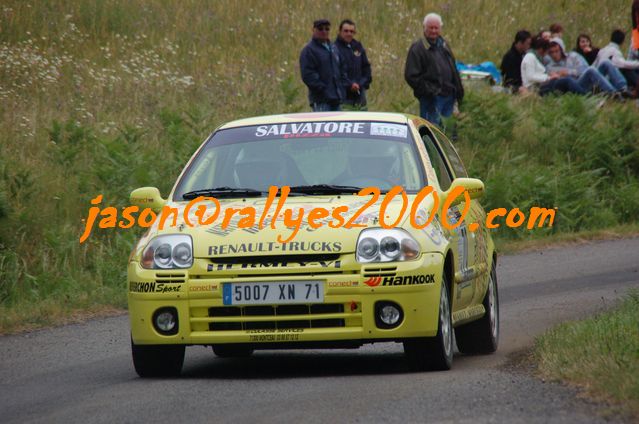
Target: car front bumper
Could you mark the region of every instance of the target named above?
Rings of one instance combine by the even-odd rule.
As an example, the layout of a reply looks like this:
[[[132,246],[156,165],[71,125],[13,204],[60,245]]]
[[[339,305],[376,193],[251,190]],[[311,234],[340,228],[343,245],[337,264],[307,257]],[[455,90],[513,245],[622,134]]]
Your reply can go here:
[[[312,343],[326,347],[339,346],[348,341],[359,343],[434,336],[437,332],[439,302],[443,268],[443,256],[438,253],[424,253],[415,261],[363,265],[344,258],[339,270],[305,270],[304,274],[283,268],[278,274],[253,272],[248,274],[209,272],[205,259],[198,259],[191,270],[149,270],[141,268],[138,262],[130,261],[128,269],[129,290],[128,297],[132,339],[137,344],[185,344],[189,345],[250,344],[257,348]],[[234,282],[292,281],[321,281],[324,285],[324,303],[303,305],[268,305],[228,306],[223,304],[221,285]],[[403,318],[396,328],[381,328],[376,321],[376,302],[394,302],[402,308]],[[155,329],[152,321],[156,310],[168,307],[176,308],[178,319],[178,331],[172,335],[163,335]]]

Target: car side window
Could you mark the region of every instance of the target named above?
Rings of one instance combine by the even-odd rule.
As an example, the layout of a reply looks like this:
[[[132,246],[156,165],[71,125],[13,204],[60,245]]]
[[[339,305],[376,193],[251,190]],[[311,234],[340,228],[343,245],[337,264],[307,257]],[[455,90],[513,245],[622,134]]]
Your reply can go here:
[[[439,149],[436,145],[432,137],[433,137],[427,127],[420,127],[419,132],[426,149],[432,165],[436,174],[441,189],[445,191],[449,188],[452,182],[452,177],[447,165]]]
[[[456,177],[461,178],[459,177],[467,178],[468,174],[457,152],[449,140],[436,128],[433,130],[435,130],[439,144],[442,148],[447,158]]]

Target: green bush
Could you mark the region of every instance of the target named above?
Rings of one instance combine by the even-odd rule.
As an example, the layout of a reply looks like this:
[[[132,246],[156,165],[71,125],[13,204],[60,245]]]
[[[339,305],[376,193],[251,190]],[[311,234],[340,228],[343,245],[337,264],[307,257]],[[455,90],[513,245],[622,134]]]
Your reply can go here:
[[[483,179],[487,188],[486,195],[482,201],[486,209],[519,207],[523,212],[534,206],[557,208],[555,224],[552,229],[535,230],[531,232],[502,226],[497,231],[498,236],[509,238],[526,238],[543,236],[551,233],[598,229],[636,221],[639,216],[639,170],[637,166],[639,124],[634,109],[610,103],[600,109],[596,107],[597,98],[567,95],[558,97],[536,98],[520,98],[483,92],[470,92],[463,107],[464,115],[457,125],[457,146],[467,163],[470,175]]]

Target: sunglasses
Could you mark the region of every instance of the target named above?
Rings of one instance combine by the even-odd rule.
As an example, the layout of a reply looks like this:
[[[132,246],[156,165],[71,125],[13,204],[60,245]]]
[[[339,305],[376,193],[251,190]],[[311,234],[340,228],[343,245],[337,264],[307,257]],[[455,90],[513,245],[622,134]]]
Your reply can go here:
[[[356,32],[355,30],[345,29],[341,30],[346,33],[351,33],[355,34]]]

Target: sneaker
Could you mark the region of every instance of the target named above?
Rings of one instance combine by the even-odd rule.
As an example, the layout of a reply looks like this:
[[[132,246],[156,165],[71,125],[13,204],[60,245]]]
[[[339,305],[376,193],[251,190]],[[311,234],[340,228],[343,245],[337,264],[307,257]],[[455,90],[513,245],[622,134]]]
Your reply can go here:
[[[619,94],[622,98],[626,99],[630,99],[634,98],[634,96],[632,92],[630,90],[626,89],[618,92],[616,93]]]

